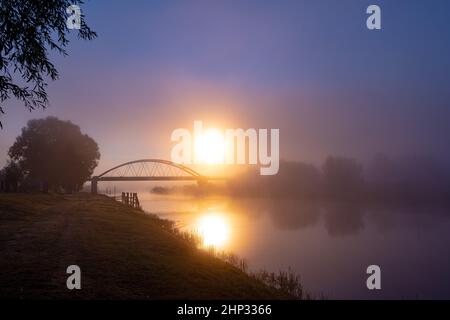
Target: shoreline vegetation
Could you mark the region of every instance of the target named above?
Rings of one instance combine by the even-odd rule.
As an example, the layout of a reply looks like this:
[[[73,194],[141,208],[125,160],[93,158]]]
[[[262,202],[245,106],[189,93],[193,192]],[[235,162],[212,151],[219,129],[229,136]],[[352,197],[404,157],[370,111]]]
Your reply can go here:
[[[171,221],[161,219],[137,209],[133,209],[105,196],[80,193],[68,195],[52,194],[26,194],[6,193],[0,195],[0,286],[0,297],[27,299],[312,299],[311,295],[304,291],[299,277],[291,271],[275,273],[265,271],[249,273],[246,261],[227,253],[199,249],[197,245],[200,240],[198,235],[181,232],[174,228]],[[67,290],[66,285],[66,267],[76,264],[81,268],[81,290]]]
[[[300,300],[326,299],[323,294],[316,296],[305,290],[301,282],[301,277],[290,268],[286,271],[270,272],[264,269],[256,271],[257,272],[250,271],[247,260],[232,253],[220,250],[217,250],[212,246],[204,249],[210,255],[215,258],[217,258],[233,266],[254,279],[290,298]],[[180,231],[174,227],[173,232],[196,248],[198,248],[202,245],[203,239],[197,232],[187,231]],[[172,224],[174,223],[169,220],[165,220]]]

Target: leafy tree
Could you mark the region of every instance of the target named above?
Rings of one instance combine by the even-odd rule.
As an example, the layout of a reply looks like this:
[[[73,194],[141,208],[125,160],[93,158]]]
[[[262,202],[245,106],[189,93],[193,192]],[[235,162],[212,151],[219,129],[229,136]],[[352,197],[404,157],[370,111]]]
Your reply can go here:
[[[22,171],[20,167],[16,162],[12,161],[8,161],[7,165],[0,171],[0,179],[3,184],[1,189],[5,189],[1,191],[12,192],[17,192],[19,188],[19,184],[24,181],[23,180],[23,175]]]
[[[93,171],[97,165],[100,155],[97,143],[89,136],[81,133],[79,126],[74,124],[69,121],[63,121],[53,117],[48,117],[44,119],[30,120],[9,150],[9,156],[20,165],[27,179],[40,182],[45,192],[49,189],[58,190],[62,188],[69,192],[80,189],[85,181],[92,175]]]
[[[4,113],[1,103],[12,97],[22,101],[29,110],[46,107],[48,103],[48,97],[45,89],[47,85],[46,78],[53,80],[58,79],[58,71],[49,59],[49,51],[55,51],[63,55],[67,55],[65,48],[69,42],[68,37],[69,29],[66,24],[68,16],[66,9],[73,4],[77,5],[82,4],[84,0],[0,0],[0,113]],[[96,37],[96,33],[91,30],[86,24],[83,15],[81,15],[81,24],[78,33],[78,38],[90,40]]]

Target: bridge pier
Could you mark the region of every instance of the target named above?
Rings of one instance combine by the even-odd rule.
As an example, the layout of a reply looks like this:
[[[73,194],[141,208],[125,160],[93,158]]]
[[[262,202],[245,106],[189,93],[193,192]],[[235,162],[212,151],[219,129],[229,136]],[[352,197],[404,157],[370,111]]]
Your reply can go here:
[[[93,177],[91,180],[91,193],[93,194],[97,194],[98,179],[97,177]]]

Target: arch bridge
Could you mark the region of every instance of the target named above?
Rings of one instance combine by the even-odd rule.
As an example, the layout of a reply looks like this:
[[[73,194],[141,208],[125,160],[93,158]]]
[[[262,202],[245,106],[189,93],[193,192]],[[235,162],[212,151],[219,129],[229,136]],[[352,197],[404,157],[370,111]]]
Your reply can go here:
[[[124,163],[107,170],[99,175],[91,178],[91,193],[97,193],[97,186],[99,181],[196,181],[200,184],[204,183],[210,180],[224,180],[224,178],[203,176],[194,170],[184,165],[165,160],[157,159],[143,159]]]

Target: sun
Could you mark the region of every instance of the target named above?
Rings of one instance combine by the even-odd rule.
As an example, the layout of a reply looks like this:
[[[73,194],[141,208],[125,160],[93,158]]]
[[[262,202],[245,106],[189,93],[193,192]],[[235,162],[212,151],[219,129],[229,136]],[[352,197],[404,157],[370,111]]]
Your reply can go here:
[[[229,239],[229,226],[225,218],[219,215],[215,214],[209,214],[200,218],[198,222],[198,233],[202,236],[203,240],[203,247],[209,247],[222,248],[226,244]]]
[[[195,154],[196,158],[202,163],[211,164],[222,164],[224,161],[226,144],[225,146],[225,140],[222,132],[217,129],[212,128],[204,131],[200,136],[196,138],[195,145]]]

